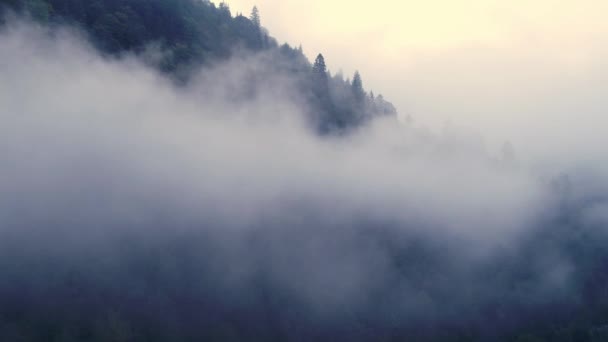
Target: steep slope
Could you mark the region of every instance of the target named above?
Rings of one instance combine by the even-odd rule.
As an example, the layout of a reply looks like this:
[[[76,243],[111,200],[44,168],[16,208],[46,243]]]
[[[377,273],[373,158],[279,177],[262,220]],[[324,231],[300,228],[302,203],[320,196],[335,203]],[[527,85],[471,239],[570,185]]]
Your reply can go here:
[[[268,53],[274,57],[268,65],[277,66],[274,73],[285,74],[298,80],[301,99],[309,104],[311,120],[321,133],[343,132],[370,120],[375,116],[396,115],[395,107],[381,96],[375,97],[364,90],[360,75],[356,72],[352,83],[339,75],[334,77],[327,72],[322,54],[318,56],[314,68],[303,54],[302,48],[293,48],[287,44],[279,46],[276,40],[261,26],[259,13],[256,8],[249,19],[241,15],[232,16],[229,7],[224,3],[218,6],[208,1],[186,0],[97,0],[91,1],[69,0],[0,0],[9,10],[28,15],[39,22],[49,25],[74,25],[85,31],[93,44],[103,53],[113,57],[129,52],[144,56],[151,48],[162,52],[152,62],[161,70],[180,81],[187,81],[193,69],[228,59],[236,53]]]

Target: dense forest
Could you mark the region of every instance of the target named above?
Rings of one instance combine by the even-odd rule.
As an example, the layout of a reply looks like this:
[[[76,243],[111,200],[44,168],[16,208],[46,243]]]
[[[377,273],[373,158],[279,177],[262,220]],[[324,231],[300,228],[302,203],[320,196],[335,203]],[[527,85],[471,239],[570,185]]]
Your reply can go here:
[[[395,165],[423,169],[413,157],[405,163],[385,162],[373,143],[364,163],[349,163],[347,147],[322,149],[317,146],[356,134],[375,118],[396,116],[396,109],[380,95],[366,91],[358,71],[350,78],[330,73],[322,53],[309,62],[301,48],[278,43],[262,25],[262,15],[255,7],[249,15],[232,14],[228,5],[192,0],[0,0],[3,24],[20,15],[52,29],[68,26],[80,31],[104,59],[115,60],[134,55],[177,88],[186,87],[198,70],[215,66],[240,55],[263,55],[264,71],[252,77],[235,100],[246,102],[267,70],[293,80],[298,94],[318,140],[289,157],[266,158],[274,163],[250,162],[250,154],[263,155],[284,140],[267,142],[258,134],[260,147],[227,162],[227,171],[212,164],[229,152],[213,146],[194,146],[193,159],[204,153],[211,171],[180,159],[180,138],[167,144],[164,158],[130,128],[97,134],[93,124],[74,125],[79,134],[66,138],[49,122],[43,135],[11,128],[40,128],[44,124],[16,121],[0,131],[0,203],[0,341],[418,341],[593,342],[608,341],[608,236],[605,232],[608,190],[594,183],[590,174],[550,176],[530,183],[543,189],[543,208],[521,208],[525,212],[537,210],[516,238],[495,238],[492,253],[470,256],[482,238],[470,241],[442,226],[452,225],[488,234],[486,224],[510,220],[499,209],[483,206],[495,198],[483,198],[480,206],[487,221],[465,220],[447,209],[450,223],[440,220],[445,208],[425,206],[425,195],[407,203],[429,216],[393,204],[421,189],[414,186],[396,189],[384,179],[413,170],[391,170]],[[505,161],[483,154],[481,164],[500,176],[488,179],[465,173],[459,164],[439,163],[439,172],[458,185],[455,203],[475,195],[477,182],[490,187],[505,180],[508,194],[526,191],[506,181],[521,176],[509,148]],[[412,129],[407,137],[431,151],[428,165],[457,154],[458,144]],[[15,78],[0,81],[23,92],[26,100],[11,108],[17,113],[35,102],[23,85],[36,86],[38,79],[23,82]],[[245,190],[263,192],[277,184],[294,191],[279,192],[279,200],[268,205]],[[307,168],[310,151],[327,153],[333,160]],[[381,169],[370,189],[356,176],[375,168]],[[434,170],[420,176],[420,183],[444,180]],[[279,162],[289,159],[299,167],[285,176]],[[450,193],[438,191],[427,196],[441,203]],[[242,202],[262,212],[255,216],[239,206]],[[192,134],[184,124],[184,135],[194,141],[203,134]],[[328,176],[330,168],[347,169],[337,177]],[[165,135],[163,122],[148,129]],[[109,91],[104,101],[125,100]],[[23,119],[0,109],[1,118]],[[202,131],[220,137],[228,130]],[[246,167],[263,169],[261,177]],[[142,166],[129,160],[146,159]],[[94,121],[102,127],[109,118]],[[54,150],[55,139],[65,143]],[[240,209],[248,220],[239,221]],[[202,194],[194,192],[204,182]],[[150,57],[151,48],[160,52]]]
[[[84,1],[78,0],[0,0],[0,6],[25,14],[42,23],[52,25],[75,25],[86,32],[96,47],[105,54],[119,56],[127,52],[142,54],[154,44],[163,51],[161,59],[154,62],[159,68],[179,81],[186,81],[194,68],[215,63],[229,58],[240,50],[270,53],[273,57],[268,63],[276,66],[276,73],[285,73],[298,79],[301,97],[310,104],[312,122],[321,133],[340,133],[357,126],[376,116],[396,115],[396,108],[380,95],[376,96],[364,90],[361,76],[357,71],[351,80],[343,77],[341,73],[332,76],[328,71],[322,54],[318,55],[313,66],[303,54],[302,47],[294,48],[286,43],[280,46],[262,25],[259,11],[254,6],[248,18],[240,14],[233,16],[228,5],[222,2],[219,6],[205,0],[157,0],[139,1],[109,0]]]

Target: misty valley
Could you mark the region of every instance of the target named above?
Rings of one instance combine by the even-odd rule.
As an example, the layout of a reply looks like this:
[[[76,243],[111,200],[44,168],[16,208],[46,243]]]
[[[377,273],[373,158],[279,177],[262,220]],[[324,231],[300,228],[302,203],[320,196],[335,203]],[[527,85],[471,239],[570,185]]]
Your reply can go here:
[[[0,0],[0,342],[41,341],[546,341],[608,342],[608,176],[605,153],[572,155],[556,148],[537,159],[534,148],[460,126],[457,117],[441,129],[430,129],[417,122],[425,113],[399,112],[391,100],[366,85],[364,71],[344,75],[339,62],[322,53],[306,54],[305,47],[281,43],[266,29],[264,13],[255,7],[245,16],[226,4],[200,0]],[[548,136],[551,125],[533,128]]]

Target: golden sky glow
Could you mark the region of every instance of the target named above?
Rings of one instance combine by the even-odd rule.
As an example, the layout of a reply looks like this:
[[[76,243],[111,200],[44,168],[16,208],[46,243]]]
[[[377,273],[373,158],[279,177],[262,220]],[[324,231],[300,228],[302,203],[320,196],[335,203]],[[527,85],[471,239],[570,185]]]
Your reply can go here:
[[[540,106],[550,106],[550,98],[570,96],[581,88],[569,88],[586,82],[607,70],[608,52],[608,0],[435,0],[368,1],[324,0],[229,0],[232,12],[242,12],[247,16],[254,5],[259,6],[263,24],[280,41],[303,45],[305,53],[312,59],[319,52],[324,53],[330,70],[343,69],[346,75],[360,69],[366,87],[383,93],[395,103],[401,112],[411,112],[425,122],[438,123],[455,118],[470,125],[499,124],[503,127],[521,125],[517,118],[527,118]]]
[[[271,29],[276,36],[292,40],[303,40],[309,45],[326,43],[351,44],[363,41],[368,44],[394,49],[404,47],[423,47],[438,48],[470,43],[480,43],[495,44],[523,38],[535,39],[539,36],[556,39],[589,38],[600,32],[607,33],[608,24],[604,17],[608,11],[608,2],[599,0],[468,0],[461,1],[443,0],[411,0],[374,2],[335,0],[331,1],[311,0],[233,0],[228,2],[233,11],[247,14],[254,4],[261,9],[264,24]]]

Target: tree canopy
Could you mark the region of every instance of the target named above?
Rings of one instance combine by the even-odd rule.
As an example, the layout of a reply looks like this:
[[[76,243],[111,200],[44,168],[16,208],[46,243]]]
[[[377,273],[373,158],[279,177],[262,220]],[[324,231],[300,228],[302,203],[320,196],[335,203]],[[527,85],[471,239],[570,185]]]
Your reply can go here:
[[[276,56],[277,72],[282,72],[301,79],[301,96],[311,103],[311,118],[322,132],[345,132],[358,126],[368,118],[387,114],[396,115],[396,110],[387,102],[379,102],[368,95],[363,88],[359,73],[355,74],[352,85],[347,81],[335,79],[329,82],[330,76],[323,55],[319,53],[313,65],[305,58],[302,47],[294,48],[287,44],[279,46],[262,25],[258,8],[254,6],[249,17],[239,14],[232,16],[229,6],[224,2],[216,5],[206,0],[94,0],[90,1],[72,0],[0,0],[0,7],[5,7],[20,13],[26,13],[36,20],[49,25],[76,25],[86,32],[95,46],[104,54],[119,55],[126,52],[143,53],[150,44],[160,45],[165,52],[158,64],[158,68],[172,77],[186,82],[192,69],[230,58],[237,49],[245,49],[253,53],[270,53]]]

